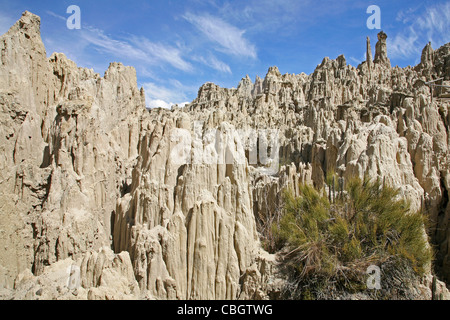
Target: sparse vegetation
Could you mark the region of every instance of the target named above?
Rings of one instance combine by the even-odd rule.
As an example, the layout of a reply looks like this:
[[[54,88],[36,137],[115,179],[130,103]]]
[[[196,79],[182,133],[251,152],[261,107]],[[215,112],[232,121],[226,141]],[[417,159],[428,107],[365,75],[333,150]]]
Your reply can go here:
[[[340,290],[350,293],[366,291],[365,274],[367,267],[374,264],[382,268],[386,287],[394,276],[398,277],[398,270],[402,270],[401,274],[419,277],[424,273],[432,258],[432,251],[428,244],[427,237],[424,231],[425,218],[421,212],[411,212],[409,202],[398,198],[398,191],[377,181],[353,179],[347,182],[345,196],[337,199],[334,203],[311,186],[305,185],[301,186],[301,196],[295,198],[288,189],[284,194],[284,212],[279,224],[274,224],[273,230],[278,248],[284,252],[284,265],[295,281],[299,299],[317,299]]]

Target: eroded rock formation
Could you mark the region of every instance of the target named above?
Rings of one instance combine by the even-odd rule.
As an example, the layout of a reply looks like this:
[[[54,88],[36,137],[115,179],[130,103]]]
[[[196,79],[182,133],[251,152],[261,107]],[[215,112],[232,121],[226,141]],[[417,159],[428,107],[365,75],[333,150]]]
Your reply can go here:
[[[367,46],[367,61],[354,68],[341,55],[334,60],[325,58],[312,74],[282,74],[272,66],[264,79],[244,77],[236,89],[226,89],[209,82],[200,88],[196,99],[184,108],[146,110],[143,90],[138,90],[135,69],[113,62],[102,77],[89,69],[79,68],[62,54],[56,53],[47,58],[40,36],[40,18],[26,11],[22,17],[0,40],[1,169],[0,174],[0,295],[4,298],[121,299],[259,299],[278,298],[283,289],[283,276],[278,272],[276,255],[264,251],[261,241],[262,230],[281,208],[279,193],[288,186],[297,193],[299,183],[310,183],[326,190],[326,175],[334,171],[342,178],[367,175],[399,188],[415,209],[424,208],[432,220],[431,239],[437,249],[436,271],[442,279],[450,280],[449,229],[450,206],[448,192],[450,187],[449,130],[450,123],[449,102],[439,98],[439,91],[432,100],[430,88],[424,83],[442,77],[450,81],[450,43],[434,51],[428,44],[416,68],[391,68],[386,49],[386,35],[380,32],[373,62],[369,40]],[[431,298],[430,274],[423,284],[422,298]],[[80,283],[74,287],[70,283],[79,272]],[[445,286],[439,282],[438,289],[446,295]]]

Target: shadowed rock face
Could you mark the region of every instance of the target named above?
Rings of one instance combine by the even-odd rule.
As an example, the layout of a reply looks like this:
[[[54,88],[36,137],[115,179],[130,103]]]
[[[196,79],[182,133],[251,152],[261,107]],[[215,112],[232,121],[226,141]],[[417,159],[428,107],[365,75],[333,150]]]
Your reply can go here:
[[[62,54],[54,54],[48,59],[40,37],[40,18],[26,11],[22,17],[0,40],[0,131],[0,199],[0,296],[4,298],[123,299],[263,299],[279,297],[284,281],[277,267],[276,254],[269,254],[262,249],[260,238],[263,228],[261,217],[272,217],[281,206],[279,194],[287,186],[297,192],[300,183],[310,183],[322,189],[327,173],[334,172],[345,178],[367,175],[399,188],[416,209],[424,207],[432,219],[431,240],[438,248],[436,270],[443,279],[450,280],[448,191],[450,187],[449,152],[449,103],[430,96],[430,89],[423,83],[442,77],[450,81],[450,43],[436,50],[426,46],[421,63],[414,68],[391,68],[386,49],[386,35],[380,32],[373,62],[369,42],[367,60],[356,68],[347,64],[343,55],[334,60],[325,58],[311,75],[281,74],[277,67],[270,68],[265,79],[244,77],[236,89],[224,89],[210,82],[202,86],[196,99],[184,108],[146,110],[143,90],[138,88],[135,69],[113,62],[103,77],[88,69],[80,68]],[[265,141],[270,161],[265,161],[258,144]],[[430,279],[423,283],[423,298],[430,298]],[[445,286],[439,282],[438,289],[445,293]]]

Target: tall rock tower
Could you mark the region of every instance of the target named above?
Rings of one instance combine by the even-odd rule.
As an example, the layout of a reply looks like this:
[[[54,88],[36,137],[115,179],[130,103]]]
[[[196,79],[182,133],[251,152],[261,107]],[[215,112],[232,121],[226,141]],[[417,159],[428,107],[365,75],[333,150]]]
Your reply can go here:
[[[387,35],[382,31],[378,33],[378,41],[376,45],[375,52],[375,56],[374,63],[385,65],[385,66],[390,68],[391,66],[389,58],[387,56],[387,47],[386,43]]]
[[[367,37],[366,48],[366,61],[369,68],[370,70],[373,65],[373,61],[370,41],[370,37]]]

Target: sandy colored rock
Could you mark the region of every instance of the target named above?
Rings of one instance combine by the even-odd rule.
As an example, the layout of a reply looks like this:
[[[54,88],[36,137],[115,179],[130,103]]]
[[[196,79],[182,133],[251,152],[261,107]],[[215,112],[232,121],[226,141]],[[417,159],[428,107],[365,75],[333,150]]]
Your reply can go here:
[[[450,207],[448,195],[450,184],[448,147],[450,115],[448,102],[432,96],[425,82],[438,77],[450,77],[449,44],[435,50],[428,45],[423,52],[421,62],[417,67],[391,68],[387,53],[386,34],[380,32],[373,62],[369,40],[367,44],[367,61],[356,67],[349,65],[342,54],[335,59],[325,58],[312,74],[281,74],[277,67],[270,67],[264,79],[244,77],[235,89],[222,88],[214,83],[206,83],[199,90],[197,98],[183,108],[146,110],[143,90],[137,87],[136,70],[118,63],[111,63],[103,77],[89,69],[81,68],[60,53],[54,53],[48,59],[40,37],[40,18],[26,11],[22,17],[0,40],[0,150],[0,298],[24,299],[279,299],[286,283],[280,271],[276,253],[270,254],[262,248],[271,242],[264,232],[282,211],[281,192],[289,187],[298,196],[300,183],[312,184],[328,194],[327,176],[334,172],[345,181],[353,176],[368,176],[400,189],[401,195],[411,200],[413,209],[425,209],[432,221],[430,239],[437,249],[436,271],[440,280],[450,281],[449,226]],[[433,291],[448,297],[444,283],[431,280],[428,274],[417,294],[430,299]],[[79,272],[80,282],[75,291],[69,283],[70,274]]]

